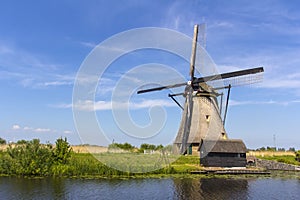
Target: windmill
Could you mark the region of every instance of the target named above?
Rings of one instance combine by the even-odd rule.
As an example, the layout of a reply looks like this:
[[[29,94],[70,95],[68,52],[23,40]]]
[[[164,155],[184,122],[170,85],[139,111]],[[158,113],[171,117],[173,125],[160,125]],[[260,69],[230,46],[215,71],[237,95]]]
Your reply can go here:
[[[264,71],[263,67],[254,68],[232,72],[201,77],[195,77],[195,65],[197,46],[197,42],[199,25],[194,25],[194,33],[192,45],[192,50],[190,62],[190,73],[189,71],[190,78],[187,82],[145,89],[137,91],[138,94],[163,90],[173,88],[185,86],[185,90],[181,93],[171,94],[167,95],[183,110],[180,126],[173,146],[175,151],[181,154],[187,153],[191,154],[199,149],[199,145],[203,139],[206,139],[210,137],[215,140],[224,139],[228,138],[224,127],[227,111],[231,87],[259,82],[263,77],[259,75]],[[227,88],[227,95],[224,114],[222,114],[223,97],[223,93],[218,92]],[[174,98],[177,96],[182,96],[185,98],[185,102],[183,106]],[[211,83],[222,81],[223,85],[220,87],[213,87]]]

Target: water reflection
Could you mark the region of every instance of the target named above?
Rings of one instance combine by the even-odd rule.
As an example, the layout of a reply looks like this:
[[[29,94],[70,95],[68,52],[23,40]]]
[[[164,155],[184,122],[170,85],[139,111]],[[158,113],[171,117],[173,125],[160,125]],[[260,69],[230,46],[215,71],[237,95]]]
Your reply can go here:
[[[176,196],[180,199],[248,199],[248,194],[247,190],[248,186],[248,181],[244,179],[238,180],[240,179],[230,179],[207,178],[203,179],[174,179],[174,183],[176,191]]]
[[[86,199],[123,199],[127,200],[132,199],[194,199],[300,199],[300,184],[299,179],[279,179],[273,178],[253,179],[235,179],[213,178],[189,178],[143,179],[77,179],[55,178],[32,179],[12,177],[0,177],[0,199]]]
[[[32,179],[27,178],[5,177],[0,177],[0,189],[1,187],[0,196],[3,197],[8,197],[4,199],[31,199],[34,197],[39,197],[45,199],[53,199],[59,197],[64,198],[65,192],[64,194],[65,188],[65,180],[63,179],[41,178],[30,178]]]

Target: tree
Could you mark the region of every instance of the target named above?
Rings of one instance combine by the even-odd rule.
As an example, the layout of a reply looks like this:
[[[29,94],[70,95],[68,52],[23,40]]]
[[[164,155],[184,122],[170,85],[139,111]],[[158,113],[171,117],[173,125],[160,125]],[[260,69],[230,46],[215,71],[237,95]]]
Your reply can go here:
[[[296,153],[296,159],[299,163],[300,161],[300,151],[299,149]]]
[[[120,146],[125,150],[133,150],[134,148],[135,147],[130,144],[126,142],[127,143],[125,143],[122,145]]]
[[[65,139],[60,138],[56,140],[56,145],[53,152],[54,157],[54,161],[59,164],[66,164],[71,156],[72,149],[67,141],[66,137]]]
[[[159,146],[158,144],[155,148],[155,150],[161,150],[165,147],[161,144]]]
[[[30,141],[27,141],[23,139],[22,140],[18,140],[16,144],[26,144]]]
[[[257,151],[265,151],[267,149],[264,147],[260,147],[262,148],[258,148]]]
[[[271,147],[267,146],[267,151],[276,151],[276,147]]]
[[[288,151],[295,152],[296,151],[294,147],[290,147]]]
[[[278,148],[278,152],[279,151],[285,152],[285,148]]]
[[[0,137],[0,145],[2,145],[6,144],[6,140]]]

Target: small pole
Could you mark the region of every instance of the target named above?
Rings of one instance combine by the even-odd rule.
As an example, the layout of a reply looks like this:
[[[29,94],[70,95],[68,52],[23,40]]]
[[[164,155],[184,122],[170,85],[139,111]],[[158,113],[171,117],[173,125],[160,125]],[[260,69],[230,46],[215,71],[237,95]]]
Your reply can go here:
[[[228,88],[228,92],[227,97],[225,110],[223,123],[223,127],[225,124],[226,118],[228,107],[230,92],[231,88],[231,84],[229,84]]]
[[[168,96],[171,97],[174,102],[183,110],[185,109],[180,105],[180,104],[173,96],[169,94]]]
[[[223,99],[223,91],[221,94],[220,107],[220,117],[222,115],[222,111]]]

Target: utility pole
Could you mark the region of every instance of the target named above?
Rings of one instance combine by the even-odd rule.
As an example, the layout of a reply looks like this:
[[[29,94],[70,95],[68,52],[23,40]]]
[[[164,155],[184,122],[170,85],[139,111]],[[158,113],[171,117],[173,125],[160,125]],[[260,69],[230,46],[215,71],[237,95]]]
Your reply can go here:
[[[276,151],[276,134],[273,134],[273,139],[275,151]]]

